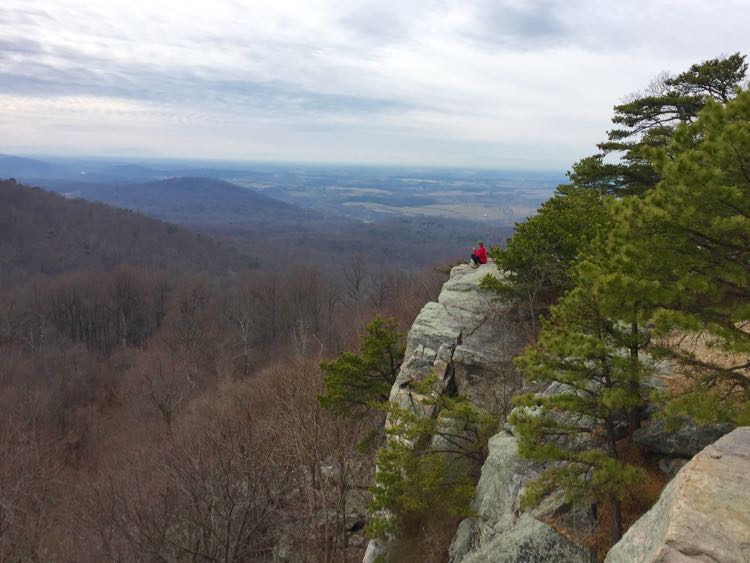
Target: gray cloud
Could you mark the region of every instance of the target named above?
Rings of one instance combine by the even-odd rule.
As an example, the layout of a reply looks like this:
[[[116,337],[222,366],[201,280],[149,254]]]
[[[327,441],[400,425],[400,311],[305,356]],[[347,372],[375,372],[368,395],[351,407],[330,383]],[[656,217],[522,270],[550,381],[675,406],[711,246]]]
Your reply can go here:
[[[12,9],[0,7],[0,25],[14,26],[25,25],[42,25],[51,23],[55,23],[56,19],[52,17],[48,11],[38,8],[26,6],[16,7]]]
[[[510,0],[488,0],[476,4],[475,29],[467,31],[469,36],[496,45],[511,49],[530,50],[537,50],[568,43],[574,29],[562,18],[565,3],[554,0],[529,0],[521,2]]]
[[[25,38],[16,38],[14,39],[0,38],[0,54],[5,58],[14,54],[37,55],[43,52],[43,45],[38,41]]]
[[[68,96],[98,96],[115,97],[152,102],[166,102],[184,104],[198,104],[224,108],[252,106],[256,110],[269,112],[366,113],[390,111],[406,108],[411,105],[403,101],[359,95],[331,94],[305,90],[296,85],[279,81],[258,82],[250,79],[230,78],[223,75],[208,76],[199,69],[166,69],[158,65],[132,64],[84,54],[69,48],[57,49],[55,59],[46,61],[39,57],[44,51],[39,42],[30,41],[7,48],[0,41],[0,50],[16,55],[13,61],[0,66],[0,93],[23,95]]]
[[[416,23],[415,18],[424,17],[424,12],[408,14],[398,10],[389,9],[387,4],[377,4],[369,6],[359,7],[353,12],[348,14],[340,20],[343,27],[359,40],[369,45],[382,46],[400,42],[409,38],[415,31]]]

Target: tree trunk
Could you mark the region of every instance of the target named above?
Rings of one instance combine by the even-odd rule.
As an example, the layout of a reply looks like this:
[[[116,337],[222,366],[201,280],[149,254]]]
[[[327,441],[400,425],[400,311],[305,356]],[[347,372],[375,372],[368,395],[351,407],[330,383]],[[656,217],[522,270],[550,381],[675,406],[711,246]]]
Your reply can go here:
[[[610,499],[612,515],[610,531],[610,535],[612,546],[622,538],[622,524],[621,501],[611,494]]]
[[[630,392],[636,396],[640,397],[640,383],[639,379],[636,375],[638,369],[639,359],[639,336],[637,316],[637,312],[634,311],[634,316],[631,325],[630,360],[631,362],[631,377],[629,387]],[[640,427],[641,422],[640,399],[637,404],[630,409],[629,418],[629,432],[631,434]]]

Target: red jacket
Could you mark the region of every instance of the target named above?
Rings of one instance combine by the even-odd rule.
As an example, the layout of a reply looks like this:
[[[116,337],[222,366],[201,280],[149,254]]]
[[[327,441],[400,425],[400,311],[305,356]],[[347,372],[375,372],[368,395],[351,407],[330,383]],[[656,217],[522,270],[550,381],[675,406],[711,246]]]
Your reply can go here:
[[[481,247],[473,249],[473,253],[478,257],[480,263],[482,264],[486,264],[487,262],[487,254],[486,247],[482,246]]]

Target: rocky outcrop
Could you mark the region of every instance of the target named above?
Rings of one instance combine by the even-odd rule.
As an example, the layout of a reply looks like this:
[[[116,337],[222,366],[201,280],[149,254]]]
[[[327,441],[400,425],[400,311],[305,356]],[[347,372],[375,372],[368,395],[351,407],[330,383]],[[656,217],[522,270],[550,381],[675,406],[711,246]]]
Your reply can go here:
[[[486,562],[531,563],[551,561],[577,563],[590,563],[589,551],[570,542],[540,519],[565,512],[570,528],[588,529],[591,524],[586,506],[578,510],[566,505],[560,496],[552,497],[536,510],[522,515],[520,508],[520,500],[525,484],[539,475],[541,468],[518,455],[516,438],[508,431],[502,431],[489,440],[489,455],[482,468],[481,477],[477,485],[473,509],[478,516],[462,521],[450,549],[450,563],[482,563]]]
[[[640,561],[696,561],[735,562],[750,560],[750,427],[734,430],[687,462],[690,456],[732,428],[725,425],[700,427],[687,421],[673,429],[656,417],[637,432],[633,439],[657,458],[667,474],[676,475],[664,491],[658,503],[634,525],[606,557],[609,563]],[[435,401],[429,401],[417,391],[415,383],[434,374],[446,394],[462,393],[476,405],[494,413],[506,413],[511,399],[522,386],[511,361],[522,347],[509,307],[497,302],[492,294],[479,289],[481,278],[487,274],[500,275],[491,263],[475,270],[466,265],[454,268],[436,303],[426,304],[408,334],[405,360],[389,397],[391,401],[424,417],[440,417]],[[545,561],[587,563],[593,560],[589,550],[566,539],[571,535],[581,537],[594,528],[594,518],[588,506],[569,506],[560,492],[550,496],[539,508],[523,513],[519,504],[525,488],[544,468],[521,458],[510,426],[489,441],[489,455],[482,467],[472,508],[475,515],[462,521],[450,547],[450,563],[540,563]],[[371,541],[365,556],[365,563],[388,559],[390,546]],[[644,383],[644,397],[652,387],[659,388],[665,367],[655,366],[656,375]],[[561,388],[553,386],[533,390],[543,394],[560,393]]]
[[[480,281],[487,274],[500,275],[495,265],[490,263],[473,270],[468,264],[454,267],[436,302],[430,302],[422,308],[408,334],[404,361],[390,394],[391,402],[426,417],[438,417],[433,401],[428,401],[415,390],[415,383],[433,375],[441,382],[443,392],[451,395],[459,393],[467,397],[477,406],[495,414],[504,412],[520,383],[513,366],[513,358],[521,348],[522,342],[509,318],[511,311],[509,307],[499,303],[493,293],[480,289]],[[370,562],[387,553],[386,545],[373,541],[368,546],[364,561]]]
[[[496,267],[490,263],[473,270],[468,264],[454,267],[436,302],[430,302],[423,307],[408,333],[404,362],[391,391],[390,400],[404,406],[412,404],[413,392],[411,383],[433,374],[439,378],[447,391],[460,393],[471,399],[474,404],[496,412],[499,402],[506,401],[521,384],[513,368],[512,358],[521,349],[522,342],[508,320],[509,308],[498,302],[491,292],[480,289],[480,280],[487,274],[500,275]]]
[[[723,423],[703,425],[687,418],[670,422],[663,418],[651,418],[645,425],[634,432],[632,438],[643,450],[657,459],[659,468],[671,480],[683,466],[696,454],[732,430],[735,426],[729,423]]]
[[[494,414],[506,414],[522,383],[513,366],[513,357],[520,352],[523,344],[510,307],[497,300],[495,295],[480,289],[480,280],[487,274],[501,276],[493,263],[473,269],[466,265],[453,268],[449,281],[445,283],[437,302],[425,305],[416,319],[408,335],[404,362],[390,393],[390,401],[421,416],[439,418],[435,401],[429,401],[417,391],[415,383],[432,375],[436,376],[444,393],[459,393],[469,398],[473,404]],[[529,513],[521,513],[520,502],[524,486],[541,472],[542,468],[519,457],[516,439],[510,431],[504,430],[490,439],[488,457],[482,466],[473,505],[476,516],[461,522],[450,549],[451,563],[530,563],[552,561],[563,563],[589,563],[591,557],[588,550],[573,543],[546,523],[549,516],[574,531],[585,532],[593,526],[588,506],[568,506],[561,495],[553,495],[539,508]],[[368,546],[364,559],[365,563],[388,559],[390,548],[395,547],[373,540]],[[553,393],[557,391],[553,388],[539,392]]]
[[[742,427],[731,432],[703,450],[682,468],[664,490],[655,506],[636,522],[606,556],[606,563],[655,562],[707,562],[738,563],[750,561],[750,427]]]
[[[528,514],[523,514],[514,525],[499,535],[483,544],[481,548],[471,552],[460,561],[464,563],[547,563],[553,561],[557,563],[591,563],[588,551],[568,541],[551,527]]]

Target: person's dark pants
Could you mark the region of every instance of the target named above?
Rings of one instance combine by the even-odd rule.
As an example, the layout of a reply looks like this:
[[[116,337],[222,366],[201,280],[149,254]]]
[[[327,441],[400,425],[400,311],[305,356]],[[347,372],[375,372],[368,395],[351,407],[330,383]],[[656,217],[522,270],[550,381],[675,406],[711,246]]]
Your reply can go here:
[[[474,263],[474,264],[478,266],[481,264],[480,260],[478,256],[472,253],[471,255],[471,259]]]

